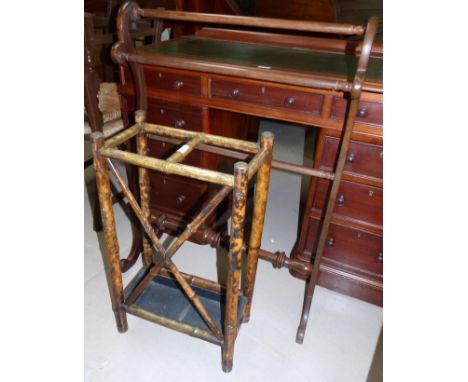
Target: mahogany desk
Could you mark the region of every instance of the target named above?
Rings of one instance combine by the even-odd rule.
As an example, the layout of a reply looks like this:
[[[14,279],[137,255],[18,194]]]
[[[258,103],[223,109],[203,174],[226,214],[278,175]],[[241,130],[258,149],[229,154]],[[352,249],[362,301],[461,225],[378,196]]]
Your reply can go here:
[[[347,105],[339,86],[340,81],[352,79],[357,59],[354,52],[360,49],[356,42],[302,36],[210,28],[201,28],[196,34],[138,49],[148,59],[143,71],[147,83],[148,110],[147,118],[149,122],[252,140],[258,124],[256,117],[270,118],[320,128],[316,148],[307,148],[314,151],[314,168],[332,170]],[[382,45],[374,44],[345,168],[322,262],[319,283],[324,286],[376,304],[382,304],[383,270],[382,225],[382,107],[383,95],[382,72]],[[153,224],[162,231],[176,230],[181,220],[189,220],[211,192],[208,187],[195,181],[186,181],[173,176],[153,175],[151,180],[154,197],[150,207]],[[316,242],[318,224],[327,188],[327,180],[312,178],[302,222],[302,228],[291,257],[295,259],[310,261]],[[135,111],[135,95],[132,76],[127,66],[120,66],[125,119]],[[215,154],[193,151],[187,162],[214,169],[228,167],[232,164]],[[336,89],[324,90],[314,89],[307,80],[311,78],[336,79]],[[166,155],[175,147],[169,142],[152,141],[151,155]],[[215,245],[219,238],[209,226],[203,233],[194,237],[195,241]],[[290,272],[296,277],[305,277],[297,272]]]

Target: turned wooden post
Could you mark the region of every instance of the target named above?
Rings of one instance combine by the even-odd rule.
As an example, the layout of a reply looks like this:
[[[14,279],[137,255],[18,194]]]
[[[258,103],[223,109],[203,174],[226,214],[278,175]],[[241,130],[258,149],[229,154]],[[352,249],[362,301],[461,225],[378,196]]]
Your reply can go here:
[[[327,200],[322,224],[319,235],[317,248],[313,262],[312,272],[306,284],[303,306],[300,323],[298,327],[296,338],[297,343],[302,344],[304,339],[313,296],[320,274],[320,263],[325,247],[329,228],[337,194],[340,184],[342,174],[346,161],[346,157],[351,140],[352,132],[358,109],[363,85],[365,78],[371,51],[378,25],[378,18],[371,17],[366,28],[361,51],[350,94],[350,99],[342,133],[341,143],[339,149],[334,171],[334,176]]]
[[[237,332],[237,317],[241,264],[243,247],[244,225],[246,206],[248,183],[247,175],[248,165],[244,162],[237,162],[234,167],[234,182],[233,195],[231,224],[230,245],[228,257],[228,271],[226,292],[223,353],[222,358],[222,367],[224,372],[231,371],[233,364],[234,344]]]
[[[123,285],[119,254],[119,248],[114,217],[109,175],[105,158],[101,155],[99,151],[103,145],[104,138],[102,132],[93,132],[90,137],[93,145],[94,163],[99,200],[103,224],[104,242],[105,243],[103,260],[106,271],[113,310],[114,311],[117,327],[119,332],[126,332],[128,328],[126,314],[125,310],[122,306],[123,302]]]
[[[262,235],[263,231],[266,208],[269,188],[272,154],[274,139],[274,135],[270,132],[263,132],[261,136],[260,143],[261,148],[268,150],[268,156],[258,170],[257,177],[257,182],[255,192],[254,207],[252,224],[248,250],[246,282],[244,288],[244,295],[247,299],[243,312],[242,317],[243,322],[248,322],[250,318],[250,312],[252,301],[255,281]]]
[[[150,218],[149,199],[150,201],[150,183],[148,171],[145,167],[139,167],[138,172],[140,196],[140,204],[143,215],[149,222]],[[148,152],[148,144],[146,134],[144,131],[145,117],[145,113],[142,109],[135,112],[135,120],[138,125],[140,130],[137,136],[137,150],[138,154],[147,156]],[[144,266],[147,267],[151,266],[152,262],[152,247],[149,242],[147,236],[143,235],[142,243],[143,247],[143,251],[142,258]]]

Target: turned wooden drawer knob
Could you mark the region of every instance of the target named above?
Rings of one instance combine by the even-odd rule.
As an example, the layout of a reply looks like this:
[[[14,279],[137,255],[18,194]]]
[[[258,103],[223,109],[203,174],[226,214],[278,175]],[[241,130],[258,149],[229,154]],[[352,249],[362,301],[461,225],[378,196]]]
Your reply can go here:
[[[179,119],[175,121],[175,127],[178,128],[183,128],[186,124],[185,120],[181,119]]]
[[[383,253],[381,252],[380,251],[376,257],[376,259],[377,261],[382,263],[383,261]]]
[[[239,95],[240,91],[239,89],[235,88],[233,89],[232,89],[229,91],[229,95],[233,98],[237,97]]]
[[[178,80],[174,81],[173,85],[174,89],[178,90],[182,88],[184,84],[182,80]]]
[[[345,202],[345,198],[344,194],[340,194],[337,198],[336,202],[338,206],[343,206]]]
[[[329,238],[326,243],[328,247],[334,247],[335,243],[335,239],[333,238]]]
[[[296,101],[294,97],[289,97],[284,101],[284,105],[287,107],[290,107],[294,105]]]
[[[357,113],[357,116],[362,118],[363,117],[367,116],[368,112],[366,108],[360,108]]]
[[[357,156],[353,153],[351,153],[347,156],[346,161],[348,163],[353,163],[355,161],[356,157]]]
[[[186,196],[184,195],[180,195],[176,198],[176,202],[179,206],[180,205],[186,200]]]

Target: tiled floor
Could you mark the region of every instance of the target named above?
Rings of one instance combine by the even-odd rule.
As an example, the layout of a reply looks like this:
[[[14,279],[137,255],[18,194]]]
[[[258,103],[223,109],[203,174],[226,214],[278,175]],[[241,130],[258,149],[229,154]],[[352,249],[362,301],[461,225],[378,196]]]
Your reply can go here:
[[[100,239],[92,230],[92,220],[88,194],[85,190],[85,381],[185,381],[279,381],[283,380],[299,382],[365,382],[382,323],[382,309],[317,286],[304,345],[294,343],[301,310],[305,283],[290,276],[286,269],[276,270],[268,263],[260,261],[250,322],[242,326],[235,347],[234,366],[231,373],[225,375],[221,369],[221,353],[219,347],[128,315],[129,331],[120,335],[116,329],[101,259]],[[272,174],[266,225],[262,245],[264,249],[290,251],[297,233],[300,177],[274,170]],[[174,261],[182,270],[215,280],[217,276],[215,249],[188,243],[174,256]],[[275,158],[298,163],[302,163],[304,128],[296,126],[285,127],[271,122],[263,122],[262,127],[276,133]],[[121,254],[128,253],[131,241],[128,219],[122,209],[115,206]],[[137,266],[124,275],[124,282],[128,282]]]

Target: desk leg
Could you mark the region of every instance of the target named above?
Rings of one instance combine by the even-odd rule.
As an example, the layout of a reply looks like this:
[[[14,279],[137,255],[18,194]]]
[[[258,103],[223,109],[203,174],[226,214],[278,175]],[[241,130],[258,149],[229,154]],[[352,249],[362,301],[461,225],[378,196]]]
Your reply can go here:
[[[103,221],[104,245],[104,250],[103,259],[109,286],[110,295],[117,326],[119,332],[126,332],[128,328],[125,310],[123,308],[123,286],[122,275],[119,256],[119,247],[117,238],[109,176],[106,162],[104,158],[100,155],[99,150],[103,144],[103,135],[100,131],[91,134],[93,149],[97,188]]]
[[[320,264],[326,243],[328,231],[344,167],[353,129],[355,117],[358,111],[359,97],[350,99],[349,107],[347,113],[345,125],[342,133],[342,137],[334,172],[334,178],[329,193],[325,208],[323,220],[319,235],[317,248],[311,274],[306,283],[306,287],[301,318],[296,337],[296,342],[302,345],[308,321],[312,300],[317,282],[320,274]]]

